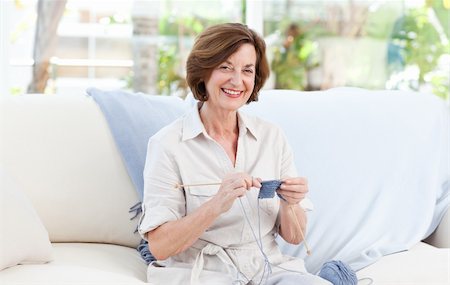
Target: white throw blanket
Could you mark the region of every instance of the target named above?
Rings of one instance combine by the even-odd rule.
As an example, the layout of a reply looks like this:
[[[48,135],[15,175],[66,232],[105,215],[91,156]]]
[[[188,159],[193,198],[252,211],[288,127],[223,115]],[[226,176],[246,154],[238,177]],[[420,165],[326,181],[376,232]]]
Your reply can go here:
[[[350,264],[355,271],[369,265],[385,255],[406,250],[429,235],[438,225],[450,203],[449,144],[449,110],[444,101],[433,95],[396,91],[371,91],[355,88],[340,88],[330,92],[300,92],[294,95],[289,91],[272,90],[262,92],[259,102],[251,104],[245,108],[246,112],[260,116],[281,126],[287,135],[296,157],[296,164],[300,174],[308,178],[310,187],[309,195],[315,206],[314,211],[308,213],[307,241],[312,250],[312,256],[306,256],[305,247],[286,244],[280,237],[279,243],[284,253],[304,258],[308,270],[313,273],[318,271],[324,262],[334,259],[339,259]]]

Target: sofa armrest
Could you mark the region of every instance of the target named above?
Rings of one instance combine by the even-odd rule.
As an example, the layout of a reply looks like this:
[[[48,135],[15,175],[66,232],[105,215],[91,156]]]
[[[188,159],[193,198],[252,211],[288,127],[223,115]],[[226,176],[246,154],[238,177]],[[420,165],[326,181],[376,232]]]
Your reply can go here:
[[[442,220],[436,230],[427,238],[423,241],[425,242],[436,247],[441,248],[450,248],[450,209],[448,209]]]

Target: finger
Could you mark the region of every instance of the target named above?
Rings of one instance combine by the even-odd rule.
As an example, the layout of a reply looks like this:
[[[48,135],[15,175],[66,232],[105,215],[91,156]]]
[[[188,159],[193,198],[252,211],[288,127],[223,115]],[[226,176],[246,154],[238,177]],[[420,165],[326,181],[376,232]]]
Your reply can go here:
[[[292,185],[292,184],[303,185],[307,185],[308,183],[307,179],[304,177],[297,177],[289,178],[290,177],[282,179],[283,184],[287,184]]]
[[[232,181],[231,184],[234,189],[236,188],[245,187],[247,186],[247,184],[246,182],[241,175],[237,175],[239,176],[235,176]]]
[[[309,191],[308,187],[305,185],[295,185],[282,184],[279,189],[282,190],[291,192],[304,193],[308,193]]]
[[[252,177],[246,173],[235,173],[235,179],[242,182],[244,187],[247,187],[245,188],[250,189],[252,186]],[[238,185],[241,185],[239,182]]]
[[[296,204],[300,203],[302,199],[296,199],[286,196],[281,195],[283,201],[284,201],[289,204]]]
[[[287,191],[282,190],[278,190],[277,193],[286,198],[294,199],[298,200],[299,199],[304,199],[306,197],[306,193],[299,192]]]
[[[241,197],[245,195],[248,190],[246,189],[248,188],[242,187],[238,188],[237,188],[233,190],[233,192],[236,198],[237,197]]]
[[[261,188],[262,184],[261,185],[262,180],[263,179],[259,178],[252,177],[252,186],[257,188]]]
[[[253,177],[247,174],[244,175],[244,180],[246,184],[246,188],[249,189],[253,186]]]

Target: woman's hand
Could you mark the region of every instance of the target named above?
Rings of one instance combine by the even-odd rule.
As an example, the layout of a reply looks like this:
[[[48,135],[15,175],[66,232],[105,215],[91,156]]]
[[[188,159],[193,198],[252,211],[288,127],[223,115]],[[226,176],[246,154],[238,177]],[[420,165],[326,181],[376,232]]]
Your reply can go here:
[[[295,177],[293,178],[288,178],[282,179],[282,183],[283,182],[277,192],[279,194],[284,198],[289,205],[294,205],[299,203],[305,198],[308,191],[308,183],[305,177]]]
[[[228,211],[232,206],[236,198],[244,196],[248,190],[252,187],[261,188],[261,179],[252,177],[246,173],[230,173],[224,178],[218,192],[213,199],[220,213],[224,213]]]

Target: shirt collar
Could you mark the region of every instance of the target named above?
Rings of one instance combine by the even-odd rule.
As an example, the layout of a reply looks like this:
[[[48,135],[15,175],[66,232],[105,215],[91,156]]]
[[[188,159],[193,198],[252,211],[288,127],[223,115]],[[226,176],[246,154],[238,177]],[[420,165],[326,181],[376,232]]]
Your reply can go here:
[[[191,111],[187,114],[183,121],[183,125],[182,140],[185,141],[196,137],[202,133],[205,135],[207,135],[206,131],[200,117],[199,110],[199,102],[193,106]],[[238,120],[240,137],[244,135],[248,132],[253,136],[256,141],[258,137],[257,128],[255,118],[248,116],[242,112],[238,111]]]
[[[244,135],[248,132],[257,141],[259,136],[258,131],[257,124],[255,120],[255,117],[248,116],[248,115],[242,112],[238,111],[238,118],[239,128],[240,134]]]
[[[199,111],[199,104],[201,103],[195,103],[190,112],[187,113],[185,119],[184,117],[183,123],[182,140],[185,141],[193,138],[197,136],[201,133],[203,133],[204,129],[203,123],[201,121]]]

